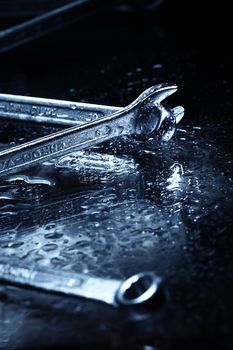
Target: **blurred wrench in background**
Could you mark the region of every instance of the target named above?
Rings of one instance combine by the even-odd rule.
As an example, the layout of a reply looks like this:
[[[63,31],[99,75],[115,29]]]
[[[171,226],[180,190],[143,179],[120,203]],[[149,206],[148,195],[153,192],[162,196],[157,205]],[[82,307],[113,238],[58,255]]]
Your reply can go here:
[[[123,0],[77,0],[51,10],[34,18],[1,31],[0,32],[0,54],[8,51],[14,48],[36,39],[74,23],[85,18],[101,12],[107,9],[112,8],[123,3]],[[150,9],[159,3],[157,1],[146,1],[132,0],[129,2],[136,5],[139,9],[144,7]]]
[[[0,17],[5,18],[18,18],[22,17],[23,18],[37,16],[56,8],[63,6],[67,4],[67,0],[54,0],[50,1],[44,0],[35,0],[31,1],[25,0],[0,0]],[[145,11],[150,11],[154,10],[161,4],[163,0],[128,0],[121,3],[123,4],[116,7],[116,11],[134,11],[138,9]]]

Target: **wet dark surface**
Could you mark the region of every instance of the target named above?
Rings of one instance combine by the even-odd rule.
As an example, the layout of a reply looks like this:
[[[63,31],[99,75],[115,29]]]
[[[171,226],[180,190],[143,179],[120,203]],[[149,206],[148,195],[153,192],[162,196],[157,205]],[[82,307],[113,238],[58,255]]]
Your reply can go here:
[[[232,87],[230,83],[226,52],[218,53],[220,45],[203,49],[200,43],[190,30],[190,41],[184,46],[185,39],[181,36],[182,26],[173,29],[174,20],[170,8],[169,26],[163,24],[169,10],[166,6],[159,15],[128,15],[112,14],[72,28],[26,47],[1,57],[0,76],[0,88],[1,92],[125,106],[144,89],[159,82],[176,82],[180,91],[168,101],[170,105],[183,104],[187,112],[170,143],[160,145],[154,138],[141,142],[126,138],[114,140],[84,154],[80,153],[40,166],[21,176],[8,178],[0,183],[0,254],[5,257],[44,268],[88,273],[103,277],[125,278],[141,270],[153,270],[163,278],[166,301],[159,307],[155,306],[137,316],[92,303],[59,298],[28,291],[22,291],[2,285],[0,295],[0,348],[7,349],[73,348],[146,349],[202,348],[229,349],[232,341],[233,311],[232,295],[233,291],[232,256],[233,251],[232,218]],[[53,129],[46,126],[2,122],[0,130],[1,149],[50,133]],[[103,156],[104,169],[95,164]],[[191,63],[202,54],[202,63]],[[83,158],[93,160],[90,167]],[[78,36],[71,41],[74,29]],[[215,48],[218,55],[210,56]],[[209,27],[202,37],[208,36]],[[220,44],[215,36],[215,44]]]

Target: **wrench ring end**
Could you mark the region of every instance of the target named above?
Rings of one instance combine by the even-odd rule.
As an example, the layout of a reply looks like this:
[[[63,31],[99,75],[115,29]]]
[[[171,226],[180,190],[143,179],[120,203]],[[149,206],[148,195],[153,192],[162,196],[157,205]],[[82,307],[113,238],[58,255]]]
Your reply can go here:
[[[159,292],[160,288],[161,280],[162,279],[152,272],[142,272],[137,274],[136,274],[124,281],[121,285],[116,294],[116,301],[118,305],[123,306],[134,306],[144,304],[149,302],[153,300]]]

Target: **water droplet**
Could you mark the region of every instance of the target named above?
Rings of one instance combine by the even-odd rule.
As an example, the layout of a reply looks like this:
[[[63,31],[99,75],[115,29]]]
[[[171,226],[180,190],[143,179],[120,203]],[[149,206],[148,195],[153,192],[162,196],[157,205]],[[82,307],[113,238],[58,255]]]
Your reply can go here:
[[[53,232],[46,234],[43,236],[47,239],[59,239],[64,236],[62,235],[64,234],[56,232]]]
[[[45,252],[49,252],[57,249],[58,247],[58,245],[56,244],[51,244],[53,243],[49,244],[45,244],[42,248]]]

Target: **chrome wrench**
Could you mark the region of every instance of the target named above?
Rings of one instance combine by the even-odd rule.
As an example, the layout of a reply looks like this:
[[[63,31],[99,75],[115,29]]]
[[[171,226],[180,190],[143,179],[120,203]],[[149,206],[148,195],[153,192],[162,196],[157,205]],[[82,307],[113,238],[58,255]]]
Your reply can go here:
[[[0,175],[5,175],[29,168],[47,159],[67,154],[78,149],[88,148],[115,137],[123,135],[134,135],[138,137],[149,137],[154,132],[161,131],[162,139],[166,140],[173,134],[176,123],[180,121],[184,114],[184,108],[180,106],[170,109],[164,107],[160,102],[178,90],[177,86],[169,84],[161,84],[152,87],[143,92],[136,100],[122,110],[101,118],[95,121],[78,126],[72,127],[26,143],[1,152],[0,153]]]
[[[122,111],[125,107],[120,107],[103,105],[78,102],[74,102],[61,100],[32,97],[8,94],[0,94],[0,118],[8,119],[19,121],[46,124],[53,126],[58,126],[71,127],[77,125],[79,125],[99,119],[107,115]],[[176,125],[179,121],[177,118]]]
[[[118,107],[84,103],[59,100],[51,99],[39,98],[6,94],[0,94],[0,118],[17,120],[27,122],[39,123],[58,126],[70,126],[81,125],[85,123],[90,122],[110,114],[117,112],[122,111],[123,107]]]
[[[6,283],[21,286],[27,288],[31,288],[53,293],[58,293],[67,296],[79,297],[105,303],[115,307],[122,306],[134,306],[144,304],[157,298],[161,290],[161,278],[152,272],[142,272],[134,275],[124,281],[120,280],[92,277],[84,274],[72,273],[64,271],[48,270],[45,271],[39,268],[30,268],[14,263],[13,264],[3,261],[1,257],[0,266],[0,279]]]

